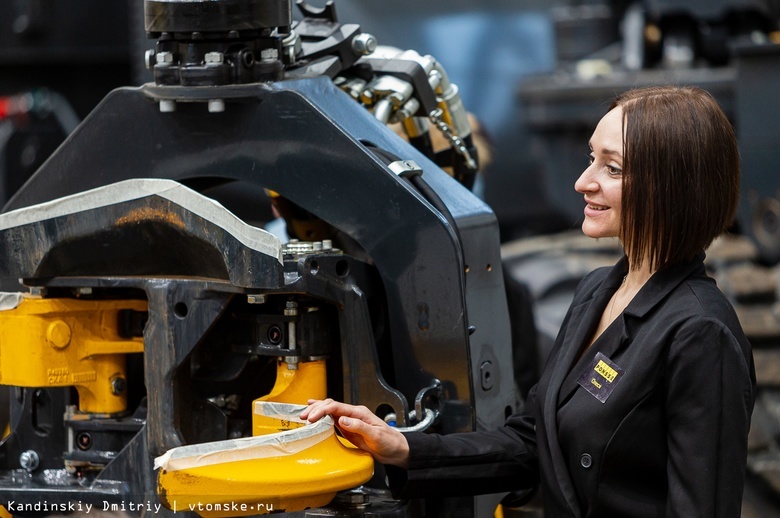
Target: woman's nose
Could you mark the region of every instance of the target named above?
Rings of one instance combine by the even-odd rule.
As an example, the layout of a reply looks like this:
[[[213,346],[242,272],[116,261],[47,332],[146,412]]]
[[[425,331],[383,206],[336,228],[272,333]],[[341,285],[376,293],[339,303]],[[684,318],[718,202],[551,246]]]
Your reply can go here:
[[[588,192],[592,192],[598,189],[598,184],[593,178],[591,172],[591,167],[589,166],[580,176],[576,181],[574,186],[576,191],[582,193]]]

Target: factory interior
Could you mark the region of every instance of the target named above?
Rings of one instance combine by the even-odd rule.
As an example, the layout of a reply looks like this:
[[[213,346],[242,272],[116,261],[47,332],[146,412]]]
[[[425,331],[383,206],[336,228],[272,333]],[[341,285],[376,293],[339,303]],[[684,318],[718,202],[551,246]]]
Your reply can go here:
[[[615,95],[630,88],[671,84],[701,87],[714,97],[735,128],[741,163],[739,204],[735,224],[706,250],[705,267],[734,308],[754,354],[757,386],[745,473],[741,518],[780,518],[780,94],[780,0],[398,0],[391,2],[339,0],[0,0],[0,464],[0,517],[100,514],[107,516],[251,516],[272,512],[294,517],[545,517],[540,495],[498,494],[403,500],[391,497],[382,467],[332,434],[310,464],[266,455],[271,432],[297,433],[286,455],[303,455],[293,443],[308,440],[289,408],[326,396],[365,406],[401,430],[452,433],[497,428],[522,405],[543,369],[579,282],[595,268],[614,265],[624,254],[617,239],[589,239],[582,234],[583,201],[573,184],[588,165],[587,142]]]

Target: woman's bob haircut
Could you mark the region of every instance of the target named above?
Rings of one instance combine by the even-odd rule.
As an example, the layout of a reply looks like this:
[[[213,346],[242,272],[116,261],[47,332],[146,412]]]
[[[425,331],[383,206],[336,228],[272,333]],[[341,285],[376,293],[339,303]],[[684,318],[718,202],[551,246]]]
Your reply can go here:
[[[739,154],[733,127],[712,96],[701,88],[681,86],[659,86],[631,90],[617,96],[609,110],[619,106],[623,109],[623,182],[620,238],[632,267],[638,267],[644,263],[653,270],[692,260],[733,223],[739,197]]]

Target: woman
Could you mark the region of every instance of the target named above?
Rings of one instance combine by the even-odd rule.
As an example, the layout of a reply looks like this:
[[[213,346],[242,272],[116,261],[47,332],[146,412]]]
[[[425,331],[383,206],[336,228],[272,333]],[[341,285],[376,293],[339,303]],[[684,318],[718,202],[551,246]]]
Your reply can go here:
[[[345,436],[387,466],[392,488],[397,497],[498,492],[541,485],[546,517],[739,517],[747,452],[747,438],[754,399],[755,379],[751,348],[729,303],[703,269],[704,249],[732,223],[738,202],[739,156],[732,126],[711,96],[699,88],[669,86],[632,90],[617,97],[590,139],[589,165],[574,185],[585,201],[583,232],[592,238],[619,237],[626,254],[614,267],[598,269],[586,276],[577,289],[545,369],[522,409],[496,431],[446,435],[396,432],[368,410],[328,400],[312,401],[300,417],[313,421],[332,413]]]

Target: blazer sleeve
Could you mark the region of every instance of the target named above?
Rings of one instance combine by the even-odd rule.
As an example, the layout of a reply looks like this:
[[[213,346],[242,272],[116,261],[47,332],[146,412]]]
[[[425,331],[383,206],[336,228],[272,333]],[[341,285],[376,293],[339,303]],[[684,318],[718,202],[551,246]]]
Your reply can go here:
[[[695,517],[736,518],[740,516],[747,451],[747,439],[754,398],[755,374],[749,345],[741,332],[737,336],[718,319],[704,318],[688,322],[679,329],[670,346],[666,367],[666,400],[668,431],[668,455],[667,472],[669,484],[666,516]]]
[[[529,390],[522,409],[508,418],[501,429],[488,432],[468,432],[444,435],[417,432],[405,434],[411,448],[408,470],[392,466],[384,466],[393,498],[404,499],[435,496],[440,497],[488,494],[534,488],[539,484],[540,476],[536,434],[536,422],[540,406],[537,402],[537,384]],[[608,268],[601,268],[587,274],[575,290],[574,301],[564,317],[562,328],[566,327],[574,305],[587,296],[607,273]],[[560,335],[547,359],[546,364],[554,362],[560,347]]]
[[[389,484],[394,498],[404,499],[436,496],[441,497],[496,493],[534,487],[539,482],[539,472],[534,421],[535,398],[536,386],[529,391],[523,410],[509,417],[502,428],[488,432],[468,432],[443,435],[420,432],[406,433],[410,448],[409,465],[407,469],[386,466]]]

